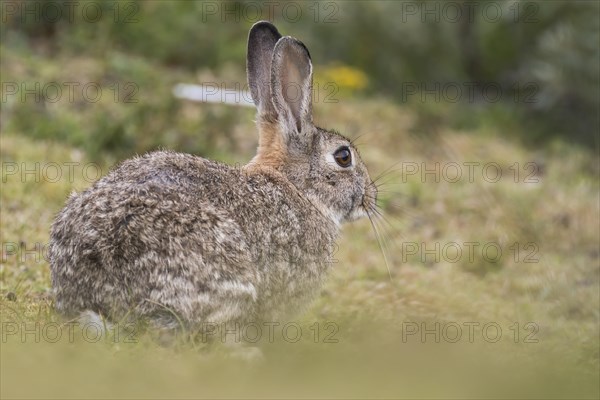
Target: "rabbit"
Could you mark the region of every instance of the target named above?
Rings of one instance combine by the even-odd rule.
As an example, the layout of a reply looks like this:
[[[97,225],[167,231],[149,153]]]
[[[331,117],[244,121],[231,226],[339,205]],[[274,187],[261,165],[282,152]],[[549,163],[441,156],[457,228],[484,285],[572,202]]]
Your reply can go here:
[[[161,150],[126,160],[82,193],[72,193],[52,224],[49,250],[55,307],[63,315],[79,315],[86,312],[94,312],[113,320],[126,317],[144,318],[161,327],[199,329],[204,324],[244,324],[288,319],[304,310],[316,297],[332,265],[331,257],[342,224],[369,215],[376,203],[377,191],[356,148],[341,134],[314,126],[312,115],[312,66],[310,54],[303,43],[289,36],[282,37],[273,24],[262,20],[253,25],[249,33],[247,52],[247,76],[252,98],[257,108],[258,147],[256,155],[244,167],[235,167],[193,155]]]

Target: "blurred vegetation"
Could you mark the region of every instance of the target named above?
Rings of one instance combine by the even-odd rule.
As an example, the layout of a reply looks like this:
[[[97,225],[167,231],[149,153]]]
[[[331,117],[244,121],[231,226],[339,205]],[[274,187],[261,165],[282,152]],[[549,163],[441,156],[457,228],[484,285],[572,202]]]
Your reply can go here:
[[[541,145],[556,136],[594,148],[598,148],[600,96],[599,3],[594,1],[507,1],[451,2],[425,1],[407,2],[381,1],[321,2],[295,3],[294,8],[275,7],[264,2],[119,1],[103,2],[81,1],[69,19],[63,7],[61,17],[56,19],[56,9],[38,1],[16,1],[18,12],[2,11],[2,62],[3,82],[20,82],[33,87],[34,81],[44,83],[72,79],[74,72],[81,82],[97,82],[108,92],[121,82],[118,105],[105,95],[99,105],[79,100],[58,108],[29,96],[23,103],[14,95],[2,103],[2,124],[38,137],[63,138],[96,154],[99,149],[126,154],[148,150],[161,143],[202,153],[216,152],[219,138],[191,140],[199,129],[222,132],[234,125],[240,113],[221,114],[206,106],[192,124],[182,122],[181,105],[169,93],[174,82],[199,80],[207,71],[220,81],[244,85],[245,40],[249,26],[261,17],[274,19],[282,32],[301,38],[307,44],[318,67],[316,81],[321,88],[332,81],[336,86],[330,97],[383,96],[414,106],[419,118],[414,131],[424,134],[437,132],[443,125],[476,131],[482,126],[494,125],[531,145]],[[127,82],[135,82],[137,103],[123,103]],[[40,18],[24,15],[23,10],[36,8]],[[62,63],[49,65],[50,58]],[[35,123],[29,116],[36,113]],[[170,142],[163,141],[166,132]]]

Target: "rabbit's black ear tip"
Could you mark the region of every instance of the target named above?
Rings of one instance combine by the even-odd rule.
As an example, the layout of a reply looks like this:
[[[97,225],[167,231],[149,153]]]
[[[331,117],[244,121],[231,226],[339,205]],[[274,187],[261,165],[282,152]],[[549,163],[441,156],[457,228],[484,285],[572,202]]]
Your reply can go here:
[[[309,51],[305,44],[301,41],[293,37],[289,36],[285,36],[279,40],[277,46],[283,49],[287,48],[293,50],[299,54],[305,54],[311,61],[311,56]]]
[[[250,30],[250,35],[254,32],[263,31],[268,31],[275,36],[280,36],[280,35],[277,29],[272,23],[268,21],[263,20],[257,22],[252,26]]]
[[[311,56],[309,51],[305,44],[299,40],[295,39],[295,44],[305,52],[309,59],[311,59]]]

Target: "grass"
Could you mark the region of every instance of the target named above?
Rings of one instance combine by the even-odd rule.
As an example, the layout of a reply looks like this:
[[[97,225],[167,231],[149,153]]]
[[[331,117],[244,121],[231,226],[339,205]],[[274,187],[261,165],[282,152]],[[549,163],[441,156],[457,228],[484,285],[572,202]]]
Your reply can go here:
[[[2,188],[0,196],[2,257],[0,268],[1,398],[168,398],[429,397],[598,398],[599,393],[599,202],[598,157],[588,150],[559,140],[534,149],[493,128],[493,123],[477,132],[443,127],[422,133],[416,113],[382,99],[341,98],[338,104],[315,104],[316,122],[357,139],[362,156],[374,176],[393,166],[385,177],[380,200],[387,222],[379,221],[390,262],[387,266],[368,220],[345,226],[332,272],[320,299],[295,320],[303,333],[295,344],[278,332],[273,342],[261,343],[266,360],[249,364],[229,357],[224,349],[179,339],[166,345],[151,331],[138,327],[131,344],[124,336],[106,336],[93,343],[79,325],[69,337],[66,323],[53,311],[48,264],[44,257],[50,224],[71,190],[81,190],[90,185],[97,170],[104,174],[115,161],[158,146],[213,155],[232,163],[249,161],[256,143],[251,111],[176,102],[169,98],[168,87],[177,79],[194,81],[182,71],[169,78],[144,64],[123,63],[116,55],[99,66],[82,56],[69,60],[72,67],[92,62],[81,81],[100,81],[109,74],[139,76],[140,93],[153,82],[164,102],[141,95],[139,105],[59,103],[35,115],[34,104],[3,103],[1,148]],[[45,58],[27,59],[3,48],[3,71],[16,81],[32,71],[36,80],[64,79],[72,73],[44,63]],[[104,120],[107,128],[116,129],[112,142],[94,143],[103,128],[92,124]],[[451,162],[461,166],[463,177],[456,182],[442,173]],[[483,165],[493,162],[499,166],[503,177],[493,183],[495,165],[484,178]],[[502,249],[502,257],[489,256],[480,251],[486,243]],[[421,177],[423,166],[432,171],[439,162],[439,181],[431,174]],[[458,244],[464,253],[453,263],[452,244]],[[465,163],[478,162],[470,183]],[[61,325],[63,336],[52,344],[52,330]],[[337,342],[325,343],[325,337],[336,329]],[[58,130],[76,128],[74,136],[63,137]],[[451,343],[457,325],[463,330],[459,341]],[[479,244],[470,259],[466,243]],[[419,250],[435,248],[437,242],[441,250],[423,255]],[[54,180],[53,166],[58,165],[63,176]],[[218,137],[219,128],[232,136]],[[70,173],[65,163],[76,162]],[[503,331],[496,342],[496,326]],[[207,129],[213,142],[205,143]],[[434,333],[420,334],[437,329],[439,344]],[[18,113],[30,113],[29,121]],[[147,137],[138,133],[148,128]],[[474,329],[471,341],[468,326]]]

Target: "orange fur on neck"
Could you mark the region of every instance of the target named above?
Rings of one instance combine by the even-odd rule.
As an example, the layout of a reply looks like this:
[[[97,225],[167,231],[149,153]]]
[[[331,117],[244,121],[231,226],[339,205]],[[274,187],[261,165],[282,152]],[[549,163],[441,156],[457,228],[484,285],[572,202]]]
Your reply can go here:
[[[257,153],[250,163],[277,169],[283,164],[287,154],[287,149],[282,137],[278,123],[273,119],[261,116],[258,121],[257,124],[259,132],[259,143]]]

